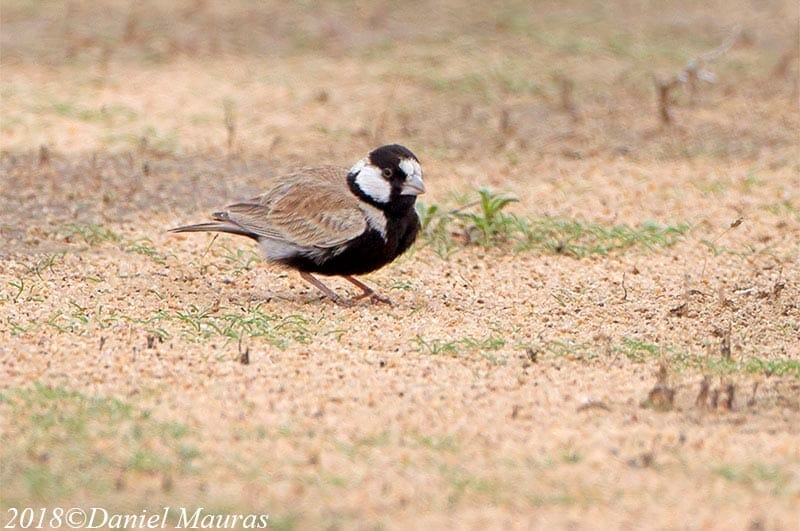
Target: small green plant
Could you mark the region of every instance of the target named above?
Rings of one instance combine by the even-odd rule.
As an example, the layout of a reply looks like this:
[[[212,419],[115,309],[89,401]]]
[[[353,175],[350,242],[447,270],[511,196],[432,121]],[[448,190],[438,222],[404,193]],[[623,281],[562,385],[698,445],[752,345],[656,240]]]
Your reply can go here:
[[[6,319],[6,323],[11,333],[16,336],[26,334],[33,331],[40,329],[41,325],[39,323],[31,322],[24,324],[17,323],[13,318],[9,317]]]
[[[596,344],[586,342],[562,341],[558,341],[554,340],[539,344],[529,347],[535,352],[547,352],[557,357],[561,357],[578,360],[591,360],[596,358],[600,355]]]
[[[775,215],[792,215],[796,220],[800,220],[800,208],[787,199],[785,200],[773,203],[761,205],[759,207],[760,209]]]
[[[417,210],[420,218],[423,237],[432,248],[435,253],[442,258],[446,258],[450,256],[455,246],[451,233],[451,227],[452,215],[443,212],[440,206],[436,205],[427,205],[420,201],[417,206]]]
[[[220,245],[225,254],[224,258],[227,263],[233,267],[233,274],[237,275],[244,271],[248,271],[252,269],[254,265],[262,259],[257,253],[250,249],[237,248],[235,251],[224,245]]]
[[[384,447],[390,444],[390,433],[387,431],[383,431],[368,435],[349,441],[335,441],[335,447],[353,461],[359,454],[374,448]]]
[[[728,481],[742,484],[751,488],[755,488],[759,485],[767,486],[770,492],[775,495],[779,495],[786,492],[786,488],[791,482],[792,478],[792,474],[786,471],[783,466],[764,463],[749,463],[744,465],[726,464],[713,467],[711,471],[715,474],[720,476]]]
[[[644,362],[657,356],[660,349],[659,345],[642,341],[637,339],[624,338],[621,346],[614,349],[626,356],[630,360],[639,363]]]
[[[20,298],[25,289],[25,278],[19,278],[8,282],[10,286],[16,290],[16,292],[12,293],[11,297],[15,303],[19,301],[19,297]]]
[[[278,348],[286,349],[292,341],[304,343],[309,341],[312,334],[308,328],[309,320],[301,315],[285,315],[269,314],[263,311],[260,305],[248,308],[242,308],[238,311],[229,311],[221,313],[215,308],[191,305],[184,310],[176,312],[175,318],[183,325],[183,335],[189,339],[200,340],[215,336],[219,336],[233,340],[251,337],[263,338]]]
[[[437,205],[427,205],[420,203],[418,207],[423,235],[436,254],[445,259],[456,249],[458,239],[465,245],[473,244],[487,247],[509,241],[514,235],[514,228],[517,223],[516,217],[502,212],[509,204],[518,201],[516,198],[496,195],[485,189],[480,189],[478,200],[451,210],[446,210]],[[471,212],[467,210],[478,206],[478,212]]]
[[[77,301],[70,299],[65,307],[55,308],[50,315],[45,324],[62,333],[85,335],[90,333],[94,330],[104,330],[125,317],[121,315],[114,308],[110,309],[101,305],[91,308],[82,306]]]
[[[453,466],[442,463],[439,467],[439,471],[442,477],[446,480],[450,487],[450,491],[448,495],[448,504],[453,507],[459,504],[465,496],[486,498],[494,503],[499,502],[501,497],[506,494],[507,486],[498,479],[477,476],[461,466]]]
[[[213,311],[210,307],[200,307],[192,304],[183,311],[177,311],[175,315],[178,321],[184,324],[192,335],[198,336],[209,337],[215,333],[219,333],[219,329],[211,319]]]
[[[466,222],[466,233],[472,241],[476,241],[479,245],[488,246],[508,241],[513,237],[514,229],[517,224],[517,217],[502,212],[508,205],[519,200],[513,197],[493,195],[489,190],[483,189],[478,191],[479,197],[478,203],[479,211],[475,213],[456,211],[455,215]],[[477,233],[476,238],[471,235]]]
[[[98,108],[81,107],[69,102],[61,101],[53,103],[49,109],[45,108],[41,109],[43,111],[50,111],[61,116],[86,122],[103,122],[108,126],[132,122],[139,114],[131,108],[123,105],[104,105]]]
[[[418,336],[410,342],[415,346],[417,351],[433,355],[446,354],[457,356],[463,353],[493,351],[498,350],[506,345],[506,341],[500,337],[489,336],[482,340],[478,340],[470,337],[454,340],[433,339],[427,340]]]
[[[106,241],[120,242],[121,238],[119,234],[103,225],[102,224],[68,224],[61,228],[58,232],[60,236],[69,242],[76,241],[81,241],[90,246],[94,246]]]
[[[22,262],[20,264],[26,273],[35,275],[39,280],[44,280],[43,273],[47,272],[51,273],[55,272],[54,267],[59,261],[63,261],[64,253],[58,254],[47,254],[30,264]]]
[[[439,436],[435,435],[426,435],[417,433],[412,435],[415,441],[422,446],[437,451],[442,451],[454,453],[458,451],[459,445],[455,437],[450,435]]]
[[[162,131],[152,126],[147,126],[143,131],[136,141],[137,148],[161,154],[170,154],[174,153],[179,149],[180,145],[178,138],[177,132],[174,128],[168,132]]]
[[[158,264],[165,264],[168,257],[175,255],[160,252],[153,246],[153,242],[148,238],[138,238],[133,240],[126,240],[123,244],[123,249],[125,252],[138,254],[146,256]]]
[[[562,449],[561,454],[561,459],[564,463],[573,464],[581,462],[583,459],[583,457],[580,452],[579,452],[571,446],[567,446]]]

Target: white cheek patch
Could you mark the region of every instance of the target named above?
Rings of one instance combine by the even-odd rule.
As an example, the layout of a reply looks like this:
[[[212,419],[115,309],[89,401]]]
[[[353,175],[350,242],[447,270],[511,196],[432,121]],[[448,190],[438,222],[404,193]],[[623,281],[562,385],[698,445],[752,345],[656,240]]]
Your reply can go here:
[[[415,160],[406,158],[400,161],[399,165],[400,169],[404,172],[409,179],[410,179],[416,176],[420,179],[422,178],[422,172],[420,164]]]
[[[367,157],[363,159],[359,160],[349,171],[350,174],[354,174],[360,172],[368,163]]]
[[[363,165],[355,179],[355,184],[367,195],[374,200],[381,203],[387,203],[391,195],[391,186],[389,182],[383,178],[380,168],[373,165],[359,162],[351,171],[355,170],[359,165]]]

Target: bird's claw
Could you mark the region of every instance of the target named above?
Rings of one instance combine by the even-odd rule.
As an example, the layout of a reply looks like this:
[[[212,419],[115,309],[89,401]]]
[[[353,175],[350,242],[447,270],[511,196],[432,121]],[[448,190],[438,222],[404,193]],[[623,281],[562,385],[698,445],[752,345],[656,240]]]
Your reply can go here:
[[[385,296],[381,295],[374,291],[365,292],[350,299],[352,301],[356,301],[361,300],[367,298],[373,303],[382,303],[394,306],[393,301],[389,298]]]
[[[386,304],[390,306],[394,306],[393,302],[390,298],[378,294],[374,292],[368,296],[373,303],[381,303]]]
[[[355,306],[355,301],[352,299],[345,299],[337,296],[337,297],[331,299],[334,303],[342,307],[347,307],[347,308]]]
[[[361,301],[368,298],[370,302],[386,304],[390,306],[394,306],[394,302],[390,298],[374,293],[366,293],[347,299],[339,297],[331,298],[332,301],[339,306],[348,308],[356,306]]]

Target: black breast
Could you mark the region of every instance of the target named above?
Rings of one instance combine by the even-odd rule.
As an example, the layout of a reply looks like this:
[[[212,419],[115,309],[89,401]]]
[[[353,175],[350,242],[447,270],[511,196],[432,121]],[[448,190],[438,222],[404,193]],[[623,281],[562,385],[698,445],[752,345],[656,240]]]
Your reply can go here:
[[[392,261],[408,249],[415,240],[420,229],[420,222],[415,210],[411,208],[401,217],[388,216],[385,240],[377,230],[370,229],[360,236],[338,248],[332,249],[321,256],[307,256],[299,254],[282,261],[285,265],[301,271],[326,275],[358,275],[368,273],[378,269]]]

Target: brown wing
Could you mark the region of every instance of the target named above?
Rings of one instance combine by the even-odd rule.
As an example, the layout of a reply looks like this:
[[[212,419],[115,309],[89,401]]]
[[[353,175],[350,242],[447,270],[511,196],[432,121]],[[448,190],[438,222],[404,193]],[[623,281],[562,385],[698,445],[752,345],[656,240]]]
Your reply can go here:
[[[252,201],[230,205],[224,212],[215,213],[214,217],[221,221],[228,221],[258,236],[274,239],[295,245],[327,248],[336,246],[360,235],[367,228],[367,222],[355,196],[346,187],[346,169],[323,167],[305,169],[283,178],[268,192]]]

